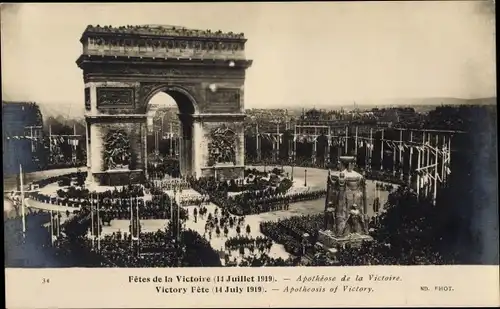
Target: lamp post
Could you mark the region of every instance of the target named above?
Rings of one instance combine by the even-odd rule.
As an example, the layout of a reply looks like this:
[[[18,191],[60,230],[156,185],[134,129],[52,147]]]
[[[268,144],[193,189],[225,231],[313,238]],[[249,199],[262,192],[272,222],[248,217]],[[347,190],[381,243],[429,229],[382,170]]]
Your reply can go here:
[[[304,172],[305,179],[304,181],[304,185],[306,188],[307,184],[307,169],[305,169]]]

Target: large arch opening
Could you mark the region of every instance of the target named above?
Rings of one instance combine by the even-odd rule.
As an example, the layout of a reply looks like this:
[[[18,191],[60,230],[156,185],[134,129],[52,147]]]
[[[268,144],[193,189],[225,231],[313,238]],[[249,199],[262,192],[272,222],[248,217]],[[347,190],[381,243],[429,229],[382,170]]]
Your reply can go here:
[[[192,116],[196,111],[196,104],[192,98],[186,93],[180,89],[174,88],[162,88],[152,93],[146,100],[147,130],[146,150],[147,166],[147,174],[150,179],[162,179],[186,177],[194,173],[193,161],[194,153]]]

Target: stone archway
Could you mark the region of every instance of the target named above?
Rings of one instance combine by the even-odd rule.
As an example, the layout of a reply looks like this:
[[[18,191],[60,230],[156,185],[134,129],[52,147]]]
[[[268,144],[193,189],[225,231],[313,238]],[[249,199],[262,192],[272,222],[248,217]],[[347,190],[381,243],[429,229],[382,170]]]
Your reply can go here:
[[[83,71],[85,86],[85,100],[87,131],[87,163],[91,180],[102,185],[116,185],[139,182],[144,179],[147,164],[146,143],[147,130],[146,115],[148,101],[158,92],[167,92],[176,102],[180,111],[179,116],[182,124],[181,173],[185,176],[216,176],[220,178],[243,178],[244,166],[244,88],[245,72],[253,62],[245,58],[245,40],[243,34],[215,32],[165,26],[100,27],[88,26],[80,40],[83,46],[83,53],[76,62]],[[225,129],[235,133],[226,141],[217,133]],[[113,150],[113,146],[126,143],[130,153]],[[110,160],[120,162],[120,164],[108,164]],[[110,169],[109,166],[121,167]]]
[[[194,115],[198,115],[199,111],[198,104],[195,98],[191,95],[189,91],[181,86],[158,83],[144,83],[142,90],[144,94],[144,106],[147,110],[150,100],[157,94],[161,92],[165,93],[171,97],[176,103],[178,108],[179,114],[178,114],[181,126],[180,153],[179,159],[181,175],[186,176],[197,176],[201,175],[200,163],[199,160],[196,156],[198,154],[196,146],[200,141],[197,135],[195,135],[195,125],[192,120]]]

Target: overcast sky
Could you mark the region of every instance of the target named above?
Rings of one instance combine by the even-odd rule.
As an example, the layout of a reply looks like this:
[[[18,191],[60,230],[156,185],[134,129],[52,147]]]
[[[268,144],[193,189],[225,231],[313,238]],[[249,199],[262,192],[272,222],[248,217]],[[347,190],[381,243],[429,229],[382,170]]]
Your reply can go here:
[[[39,4],[2,5],[2,87],[3,99],[36,101],[56,111],[83,110],[83,74],[75,63],[81,52],[80,36],[88,24],[99,25],[157,24],[178,25],[193,28],[243,32],[247,38],[246,55],[255,62],[247,72],[245,95],[246,107],[312,106],[357,101],[378,100],[386,98],[445,97],[472,98],[496,96],[495,79],[495,46],[493,16],[484,2],[463,2],[297,3],[279,4],[259,3],[147,4]]]

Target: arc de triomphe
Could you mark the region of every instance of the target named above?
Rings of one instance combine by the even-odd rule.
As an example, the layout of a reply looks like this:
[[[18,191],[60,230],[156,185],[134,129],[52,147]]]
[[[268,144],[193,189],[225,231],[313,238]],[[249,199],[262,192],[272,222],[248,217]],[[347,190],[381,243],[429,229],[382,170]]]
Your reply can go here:
[[[134,26],[118,27],[88,26],[81,37],[83,52],[76,64],[83,70],[85,89],[85,101],[87,133],[87,164],[89,172],[89,180],[101,185],[118,185],[141,182],[147,171],[147,118],[146,114],[149,101],[156,93],[163,92],[169,94],[178,104],[182,135],[180,161],[181,175],[201,177],[214,175],[219,178],[243,178],[244,166],[244,91],[245,71],[253,63],[245,57],[245,39],[243,34],[216,32],[168,26]]]

